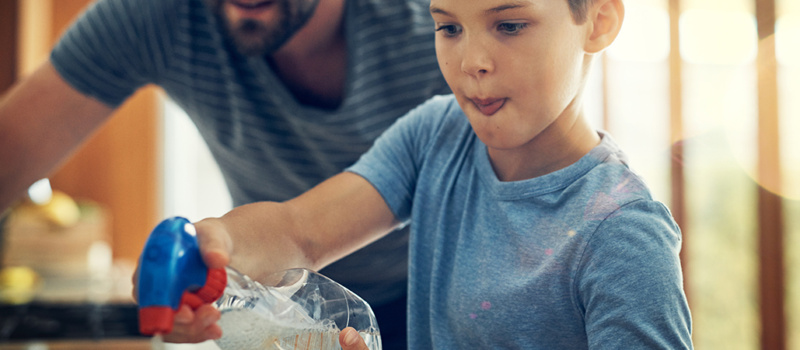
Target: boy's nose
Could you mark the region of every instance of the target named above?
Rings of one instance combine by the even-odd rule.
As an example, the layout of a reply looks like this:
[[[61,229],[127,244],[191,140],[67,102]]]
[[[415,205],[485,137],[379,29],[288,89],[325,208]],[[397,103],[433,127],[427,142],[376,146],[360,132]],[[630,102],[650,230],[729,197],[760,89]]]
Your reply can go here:
[[[462,52],[461,69],[464,73],[478,78],[487,74],[494,70],[494,64],[489,49],[478,40],[474,39],[469,39],[464,41],[464,47]]]

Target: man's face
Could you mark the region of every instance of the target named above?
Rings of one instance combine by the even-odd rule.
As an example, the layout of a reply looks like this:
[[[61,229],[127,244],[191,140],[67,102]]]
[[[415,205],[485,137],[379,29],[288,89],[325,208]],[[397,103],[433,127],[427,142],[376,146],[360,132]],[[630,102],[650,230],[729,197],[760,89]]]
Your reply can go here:
[[[206,0],[210,7],[225,25],[228,36],[242,54],[253,56],[262,56],[271,54],[282,46],[287,41],[311,18],[318,4],[318,0]]]
[[[436,51],[441,71],[477,135],[489,148],[506,149],[517,149],[524,146],[545,131],[556,119],[570,111],[570,107],[580,90],[583,78],[585,57],[584,44],[588,30],[584,25],[574,24],[566,0],[431,0],[431,11],[436,27]]]

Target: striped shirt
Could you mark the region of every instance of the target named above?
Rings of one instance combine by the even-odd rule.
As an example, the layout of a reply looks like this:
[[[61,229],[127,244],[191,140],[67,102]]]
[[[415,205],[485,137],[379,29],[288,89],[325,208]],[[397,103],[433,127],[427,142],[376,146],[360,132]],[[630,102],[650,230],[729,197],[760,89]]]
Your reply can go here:
[[[343,100],[335,110],[325,110],[300,104],[263,58],[242,56],[227,39],[218,20],[201,0],[99,0],[66,32],[51,54],[51,61],[62,77],[76,89],[111,106],[118,106],[141,86],[152,83],[160,86],[193,120],[219,165],[235,205],[265,200],[282,201],[296,196],[355,162],[372,144],[377,137],[399,117],[431,96],[449,91],[439,71],[434,52],[434,25],[428,11],[428,0],[346,0],[344,28],[348,50],[348,68]],[[327,275],[343,283],[372,303],[377,304],[403,293],[390,287],[405,285],[407,244],[407,233],[397,232],[324,270]]]

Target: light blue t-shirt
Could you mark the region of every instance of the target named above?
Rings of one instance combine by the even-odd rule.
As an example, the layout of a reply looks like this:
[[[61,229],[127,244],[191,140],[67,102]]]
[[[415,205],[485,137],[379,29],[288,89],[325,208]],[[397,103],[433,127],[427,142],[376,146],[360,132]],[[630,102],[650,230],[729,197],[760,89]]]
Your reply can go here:
[[[396,122],[355,165],[347,169],[364,177],[376,187],[398,219],[410,222],[409,349],[484,349],[495,348],[546,349],[691,349],[691,316],[682,286],[682,274],[678,255],[681,244],[680,232],[666,207],[653,199],[642,179],[629,169],[624,156],[609,136],[601,133],[602,143],[571,166],[537,178],[512,182],[500,182],[492,169],[485,145],[477,138],[453,96],[433,98]]]

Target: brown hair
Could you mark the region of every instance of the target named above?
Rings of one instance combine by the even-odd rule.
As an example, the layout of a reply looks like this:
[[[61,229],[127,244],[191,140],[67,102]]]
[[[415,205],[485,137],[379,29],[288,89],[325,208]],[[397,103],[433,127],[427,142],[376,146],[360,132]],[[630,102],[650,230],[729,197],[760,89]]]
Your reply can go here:
[[[569,5],[570,9],[574,22],[578,24],[582,24],[587,19],[587,15],[588,7],[592,4],[594,0],[567,0]]]

